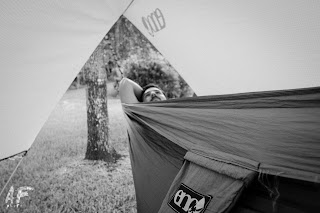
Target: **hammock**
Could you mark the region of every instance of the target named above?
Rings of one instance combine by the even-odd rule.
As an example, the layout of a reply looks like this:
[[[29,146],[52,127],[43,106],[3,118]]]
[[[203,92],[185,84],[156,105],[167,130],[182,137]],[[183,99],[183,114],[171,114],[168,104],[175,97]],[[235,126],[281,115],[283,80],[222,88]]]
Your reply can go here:
[[[138,212],[193,212],[222,212],[242,208],[245,202],[241,196],[246,188],[252,199],[258,196],[249,188],[259,180],[261,187],[274,194],[267,198],[274,205],[278,197],[287,199],[285,205],[279,201],[280,208],[288,210],[293,204],[295,209],[299,209],[299,204],[302,210],[320,208],[317,202],[299,200],[299,195],[291,199],[285,197],[285,192],[275,195],[278,190],[277,181],[291,190],[296,188],[301,196],[312,193],[316,193],[308,197],[319,197],[319,190],[315,190],[314,184],[310,189],[309,183],[318,184],[320,171],[320,88],[314,88],[280,91],[249,93],[230,95],[197,97],[171,100],[151,103],[123,104],[123,108],[127,119],[131,159],[135,187],[136,191]],[[251,210],[255,208],[267,208],[249,200]],[[278,177],[272,185],[262,178],[266,176],[273,178]]]

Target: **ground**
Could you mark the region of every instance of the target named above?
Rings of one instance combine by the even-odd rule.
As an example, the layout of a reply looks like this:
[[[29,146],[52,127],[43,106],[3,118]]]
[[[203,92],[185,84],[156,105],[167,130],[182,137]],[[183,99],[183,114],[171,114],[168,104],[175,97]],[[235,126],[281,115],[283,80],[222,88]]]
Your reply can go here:
[[[0,197],[0,212],[40,212],[38,213],[48,212],[136,212],[136,204],[126,132],[126,126],[123,113],[119,99],[111,95],[108,100],[109,117],[110,125],[110,140],[117,151],[123,156],[117,163],[113,165],[100,161],[92,161],[84,160],[86,148],[87,135],[86,110],[86,92],[85,87],[77,90],[68,90],[57,105],[38,135],[28,154],[22,161],[20,165]],[[7,160],[0,162],[0,169],[1,173],[0,184],[1,191],[20,159],[15,160]],[[19,208],[17,206],[17,194],[19,187],[29,186],[34,190],[28,190],[28,196],[20,198]],[[8,196],[9,189],[13,187],[14,192]],[[14,198],[7,200],[6,204],[6,198]]]

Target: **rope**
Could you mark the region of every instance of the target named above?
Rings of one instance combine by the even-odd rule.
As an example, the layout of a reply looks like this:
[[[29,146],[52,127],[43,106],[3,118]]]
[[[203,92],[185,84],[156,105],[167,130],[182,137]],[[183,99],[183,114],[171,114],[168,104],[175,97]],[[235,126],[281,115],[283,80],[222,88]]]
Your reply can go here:
[[[10,159],[11,160],[16,158],[16,156],[21,155],[21,157],[25,156],[27,154],[28,150],[24,150],[26,151],[23,151],[19,153],[15,154],[11,156],[9,156],[5,158],[0,159],[0,162],[4,160]]]
[[[14,174],[21,163],[25,155],[23,155],[23,156],[15,168],[8,180],[1,191],[0,196],[1,197],[4,191],[8,184],[11,180]]]

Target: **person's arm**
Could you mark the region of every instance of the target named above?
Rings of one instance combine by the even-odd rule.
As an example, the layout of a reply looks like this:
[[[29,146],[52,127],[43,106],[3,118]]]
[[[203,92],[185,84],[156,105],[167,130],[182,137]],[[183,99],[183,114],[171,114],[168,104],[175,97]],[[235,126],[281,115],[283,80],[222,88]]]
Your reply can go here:
[[[142,88],[138,84],[131,80],[127,78],[124,78],[120,81],[119,86],[119,92],[120,98],[122,103],[138,103],[141,95],[142,93]]]

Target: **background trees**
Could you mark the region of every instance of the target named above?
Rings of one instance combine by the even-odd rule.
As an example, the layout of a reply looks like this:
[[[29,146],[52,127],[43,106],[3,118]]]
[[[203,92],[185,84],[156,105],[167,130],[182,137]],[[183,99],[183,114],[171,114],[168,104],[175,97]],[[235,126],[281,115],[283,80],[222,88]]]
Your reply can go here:
[[[168,98],[172,98],[189,97],[194,95],[193,91],[184,80],[170,64],[144,36],[140,32],[129,20],[122,16],[110,30],[100,44],[103,51],[99,53],[104,55],[100,57],[101,64],[106,70],[108,82],[114,82],[115,89],[117,89],[117,84],[123,75],[135,81],[142,86],[143,86],[149,83],[156,83],[164,90]],[[86,85],[85,75],[83,75],[83,68],[73,83],[76,85],[79,81],[81,85]]]
[[[149,83],[157,83],[164,91],[168,98],[176,98],[193,96],[194,92],[192,90],[178,73],[160,53],[156,49],[125,17],[121,17],[115,26],[110,30],[110,35],[115,35],[114,43],[115,51],[117,56],[119,67],[123,74],[127,77],[135,81],[140,85],[143,86]]]
[[[142,34],[124,17],[120,17],[119,19],[103,39],[84,66],[74,82],[78,88],[79,84],[87,86],[87,113],[88,135],[88,142],[86,155],[86,159],[97,160],[103,160],[111,162],[116,161],[119,156],[110,144],[108,134],[109,128],[107,102],[107,95],[112,91],[107,91],[107,82],[113,82],[115,91],[117,91],[119,81],[125,76],[133,80],[142,86],[151,83],[158,84],[163,90],[168,98],[175,98],[193,96],[194,92],[192,90],[183,79],[168,62]]]
[[[98,46],[85,65],[83,71],[85,78],[85,83],[87,86],[87,126],[88,130],[87,147],[85,158],[91,160],[103,160],[109,162],[115,162],[120,156],[116,152],[109,142],[109,122],[108,117],[107,94],[107,74],[108,70],[106,66],[109,62],[111,60],[108,56],[105,51],[107,47],[108,41],[105,37],[102,42]]]

